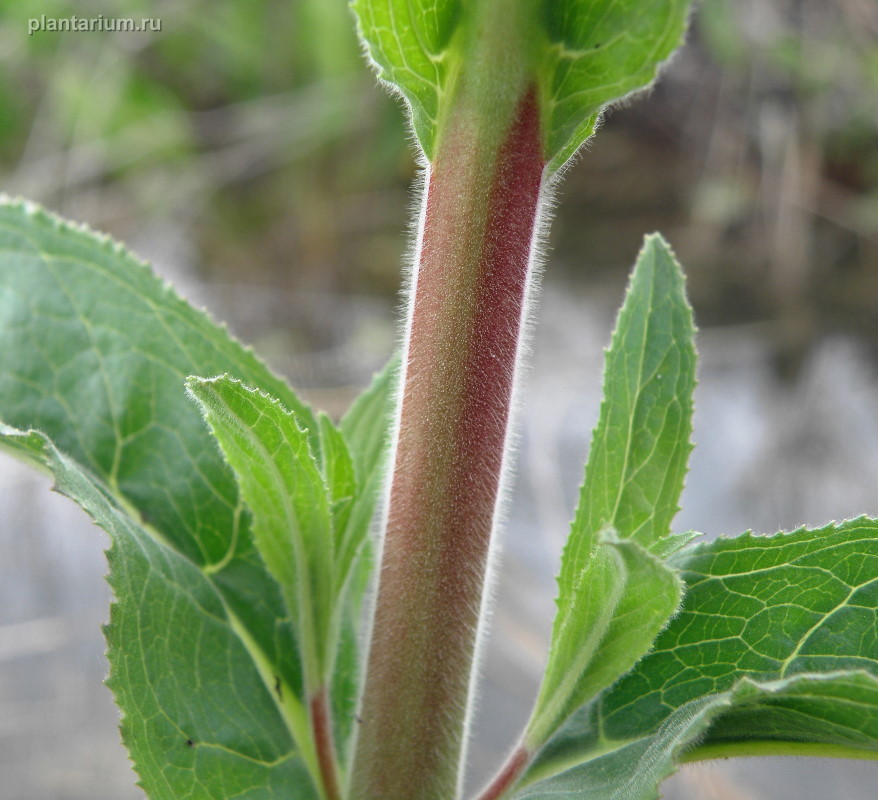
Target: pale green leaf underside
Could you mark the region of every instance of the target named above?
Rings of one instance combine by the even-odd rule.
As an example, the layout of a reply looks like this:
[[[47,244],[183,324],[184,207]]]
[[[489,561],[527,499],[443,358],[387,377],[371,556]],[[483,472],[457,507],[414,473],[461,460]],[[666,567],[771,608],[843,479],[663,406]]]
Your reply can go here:
[[[316,420],[310,410],[248,350],[182,300],[118,244],[60,220],[31,205],[5,200],[0,203],[0,419],[20,429],[36,428],[51,436],[57,447],[101,483],[112,497],[169,548],[161,557],[190,565],[187,569],[212,587],[237,621],[232,629],[246,652],[259,651],[274,681],[287,688],[283,703],[302,698],[302,666],[281,593],[254,546],[249,514],[240,500],[235,481],[194,404],[185,397],[183,385],[186,375],[233,372],[248,383],[273,394],[308,427],[310,446],[319,454],[320,444]],[[164,726],[182,724],[188,713],[185,705],[161,691],[169,683],[158,681],[153,698],[164,706],[149,719],[140,717],[139,683],[126,684],[128,670],[120,658],[111,657],[111,675],[119,703],[126,716],[126,739],[143,782],[165,780],[155,772],[165,746]],[[163,620],[162,610],[176,610],[173,581],[150,584],[157,596],[165,587],[168,602],[151,601],[148,619],[134,607],[140,595],[118,597],[127,625],[111,625],[107,633],[112,653],[123,654],[139,620],[152,629],[169,628],[176,617]],[[146,569],[138,547],[117,544],[110,578],[121,592],[138,590],[115,576]],[[165,637],[162,650],[148,646],[149,670],[163,663],[188,664],[190,637]],[[210,625],[210,616],[194,608],[190,626]],[[227,715],[222,724],[246,730],[247,720]],[[211,637],[193,638],[207,648]],[[169,788],[157,797],[179,796]]]
[[[340,422],[340,427],[352,457],[358,482],[362,483],[381,472],[380,467],[387,450],[392,415],[396,399],[400,358],[396,355],[374,378],[368,389],[359,396]]]
[[[543,3],[544,27],[548,42],[539,69],[541,102],[546,155],[552,169],[564,164],[593,132],[600,112],[609,104],[649,85],[655,78],[659,67],[681,43],[692,0],[560,0]]]
[[[306,669],[306,690],[311,693],[323,686],[335,641],[330,638],[337,588],[329,492],[309,446],[307,435],[294,418],[278,401],[227,376],[206,379],[189,378],[186,389],[199,404],[231,467],[235,471],[244,501],[253,515],[253,533],[258,551],[283,592]],[[344,448],[344,443],[331,438],[331,451],[324,453],[327,463],[341,460],[336,448]],[[323,437],[329,436],[328,421],[320,421]]]
[[[656,796],[655,785],[672,770],[673,754],[685,751],[685,759],[749,753],[803,753],[878,758],[878,521],[862,518],[836,525],[767,537],[745,535],[690,547],[674,556],[672,562],[683,571],[687,589],[682,609],[656,641],[653,650],[596,701],[578,710],[542,751],[526,779],[534,785],[520,797],[623,797],[627,800],[648,800]]]
[[[0,425],[0,447],[54,474],[57,490],[78,502],[112,538],[108,558],[111,568],[110,583],[118,600],[112,606],[107,636],[112,673],[109,682],[124,713],[122,736],[136,762],[142,785],[152,800],[251,798],[263,800],[314,800],[318,796],[290,732],[304,724],[303,710],[287,686],[287,698],[277,696],[269,658],[250,637],[240,635],[244,625],[204,571],[180,553],[156,532],[139,523],[113,500],[108,489],[37,432],[25,433]]]
[[[648,237],[639,255],[606,359],[603,400],[598,424],[593,434],[585,480],[560,569],[558,607],[546,674],[530,734],[538,745],[550,719],[554,724],[635,665],[675,610],[680,598],[680,583],[674,573],[647,550],[663,550],[683,486],[689,452],[695,364],[691,310],[685,298],[683,275],[669,248],[658,235]],[[621,542],[629,541],[626,549],[598,544],[602,530]]]

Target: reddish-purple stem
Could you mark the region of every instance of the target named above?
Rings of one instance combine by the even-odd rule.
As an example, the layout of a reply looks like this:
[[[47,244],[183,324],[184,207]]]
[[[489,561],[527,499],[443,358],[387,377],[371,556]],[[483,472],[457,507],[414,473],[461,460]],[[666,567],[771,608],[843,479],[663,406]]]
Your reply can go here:
[[[485,173],[484,152],[473,146],[466,121],[451,125],[430,173],[409,340],[401,414],[358,745],[351,786],[355,800],[452,798],[455,793],[469,685],[491,533],[500,480],[534,231],[544,169],[535,92],[527,91]]]
[[[338,779],[337,769],[331,727],[331,718],[327,693],[325,688],[321,688],[310,700],[310,709],[315,748],[326,800],[341,800],[341,795]]]
[[[512,788],[525,769],[530,759],[531,755],[523,746],[519,746],[509,757],[499,772],[478,796],[475,800],[499,800],[508,790]]]

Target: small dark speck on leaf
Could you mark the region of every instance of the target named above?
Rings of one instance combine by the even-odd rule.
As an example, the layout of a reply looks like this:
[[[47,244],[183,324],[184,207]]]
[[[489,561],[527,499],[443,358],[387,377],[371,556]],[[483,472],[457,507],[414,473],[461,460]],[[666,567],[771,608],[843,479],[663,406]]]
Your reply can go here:
[[[194,742],[192,739],[187,739],[186,742],[187,747],[193,747],[195,743]]]
[[[274,687],[276,693],[279,699],[282,699],[282,686],[281,681],[279,676],[275,676],[275,680]]]

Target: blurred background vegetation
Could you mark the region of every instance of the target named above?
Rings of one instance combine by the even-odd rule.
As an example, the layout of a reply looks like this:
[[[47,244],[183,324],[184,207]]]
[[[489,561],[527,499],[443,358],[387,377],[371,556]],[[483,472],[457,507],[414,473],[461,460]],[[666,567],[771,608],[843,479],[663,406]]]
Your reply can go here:
[[[650,93],[612,113],[560,184],[527,401],[521,416],[520,456],[487,668],[479,742],[473,747],[474,774],[489,772],[527,712],[543,658],[552,612],[553,576],[597,407],[601,352],[631,264],[645,232],[662,230],[686,267],[704,355],[696,404],[697,447],[678,528],[737,533],[749,524],[762,532],[864,512],[878,514],[878,145],[878,3],[871,0],[701,0],[685,47]],[[416,165],[398,102],[377,88],[360,52],[345,0],[0,0],[0,191],[24,196],[126,242],[198,303],[207,306],[321,406],[337,413],[392,350]],[[99,541],[79,515],[10,461],[0,462],[0,673],[0,795],[28,800],[117,800],[138,797],[115,731],[115,710],[99,679],[105,672],[100,631],[108,600]],[[685,771],[667,786],[667,796],[685,800],[874,797],[874,773],[865,765],[795,767],[736,760],[724,771]],[[27,33],[28,18],[73,16],[160,18],[160,33]]]
[[[242,0],[167,2],[136,0],[4,0],[0,37],[0,186],[8,193],[21,194],[124,240],[158,262],[184,263],[210,281],[268,286],[313,301],[276,307],[275,323],[294,330],[301,353],[331,346],[334,335],[313,299],[326,294],[396,296],[415,167],[398,103],[377,89],[360,53],[344,0]],[[622,281],[645,231],[660,229],[672,240],[691,277],[692,295],[701,323],[763,322],[782,369],[794,371],[805,350],[828,330],[850,329],[874,347],[878,342],[878,7],[874,0],[703,0],[686,46],[650,95],[608,115],[605,125],[564,181],[551,240],[551,267],[575,279]],[[161,33],[25,33],[27,18],[45,16],[160,17]]]

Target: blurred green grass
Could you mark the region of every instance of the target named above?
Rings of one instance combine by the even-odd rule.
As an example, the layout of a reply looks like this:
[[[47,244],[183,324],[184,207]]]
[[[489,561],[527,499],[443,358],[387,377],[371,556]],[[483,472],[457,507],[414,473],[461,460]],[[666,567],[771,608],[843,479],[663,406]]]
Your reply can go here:
[[[167,237],[186,242],[195,268],[209,280],[254,282],[290,291],[393,295],[399,286],[411,186],[416,170],[398,102],[377,88],[361,54],[345,0],[243,0],[160,2],[141,0],[3,0],[0,4],[0,186],[130,241]],[[688,43],[651,94],[608,115],[604,128],[566,176],[554,227],[552,269],[572,278],[621,283],[644,232],[658,228],[669,234],[691,276],[693,298],[702,323],[771,322],[780,359],[791,365],[825,332],[842,328],[878,346],[878,104],[878,6],[868,0],[705,0],[699,4]],[[159,33],[27,33],[28,18],[70,16],[160,18]]]

